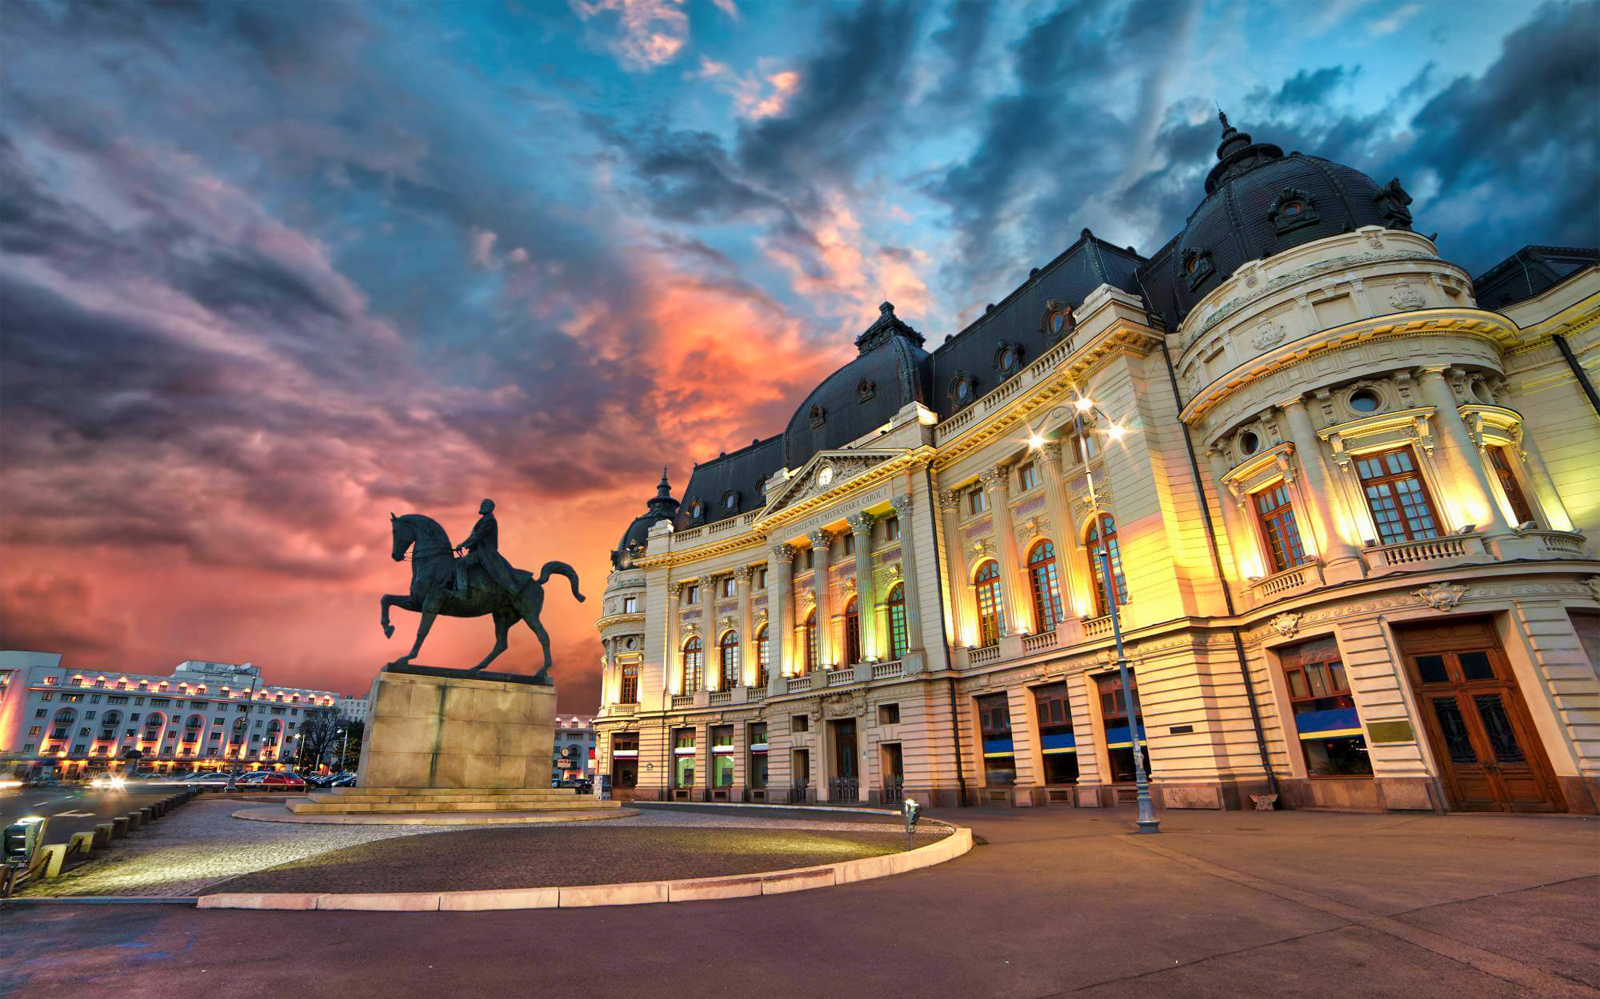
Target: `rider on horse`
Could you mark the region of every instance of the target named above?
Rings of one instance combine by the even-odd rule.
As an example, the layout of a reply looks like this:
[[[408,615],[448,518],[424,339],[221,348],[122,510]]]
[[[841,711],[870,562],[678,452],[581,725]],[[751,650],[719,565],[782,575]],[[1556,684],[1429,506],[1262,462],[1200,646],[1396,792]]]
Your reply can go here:
[[[455,590],[461,594],[467,591],[467,570],[473,566],[481,566],[490,578],[510,595],[515,595],[520,589],[514,578],[512,568],[498,550],[498,525],[493,513],[495,504],[492,499],[484,498],[479,507],[480,518],[468,538],[454,548],[456,552],[467,551],[466,555],[457,560],[455,567]]]

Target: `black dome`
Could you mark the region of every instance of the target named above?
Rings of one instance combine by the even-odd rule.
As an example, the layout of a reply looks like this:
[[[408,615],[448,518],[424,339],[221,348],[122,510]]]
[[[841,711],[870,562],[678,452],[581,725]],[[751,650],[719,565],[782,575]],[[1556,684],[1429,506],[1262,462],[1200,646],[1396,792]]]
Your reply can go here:
[[[1250,135],[1233,129],[1220,114],[1224,129],[1217,162],[1206,178],[1206,197],[1189,218],[1185,229],[1139,270],[1151,306],[1174,328],[1197,303],[1248,261],[1265,258],[1289,248],[1366,226],[1411,230],[1410,198],[1396,179],[1382,186],[1358,170],[1319,157],[1293,153],[1286,157],[1277,145],[1252,143]]]
[[[672,496],[665,467],[658,487],[657,494],[647,502],[647,512],[632,521],[622,537],[616,550],[612,552],[612,563],[615,568],[622,568],[631,555],[646,548],[649,529],[662,520],[670,520],[676,512],[679,504]]]
[[[826,378],[802,403],[789,422],[783,437],[785,467],[796,470],[819,451],[840,447],[886,424],[909,402],[928,403],[929,354],[921,348],[923,335],[896,317],[892,303],[880,304],[880,317],[856,339],[859,356]]]

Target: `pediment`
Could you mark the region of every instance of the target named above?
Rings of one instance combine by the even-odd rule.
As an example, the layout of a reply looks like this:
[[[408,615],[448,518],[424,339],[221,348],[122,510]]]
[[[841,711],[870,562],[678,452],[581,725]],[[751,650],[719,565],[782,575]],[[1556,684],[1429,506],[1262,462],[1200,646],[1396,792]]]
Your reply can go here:
[[[903,452],[896,450],[839,450],[819,452],[785,483],[763,511],[762,517],[770,516],[801,501],[833,491]]]

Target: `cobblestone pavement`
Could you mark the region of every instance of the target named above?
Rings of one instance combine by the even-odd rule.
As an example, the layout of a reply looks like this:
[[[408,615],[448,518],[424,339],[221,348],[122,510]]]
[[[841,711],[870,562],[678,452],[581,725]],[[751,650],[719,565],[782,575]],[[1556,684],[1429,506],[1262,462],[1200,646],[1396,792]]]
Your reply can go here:
[[[236,801],[196,800],[153,826],[117,843],[101,855],[53,880],[37,882],[22,893],[26,896],[191,896],[231,879],[285,865],[305,865],[312,860],[381,841],[449,833],[542,835],[536,840],[554,851],[579,852],[590,823],[540,827],[518,826],[364,826],[279,824],[247,821],[231,818],[242,805]],[[813,835],[862,833],[865,826],[883,825],[882,839],[899,826],[897,817],[859,813],[785,812],[772,809],[687,809],[654,806],[633,817],[605,820],[605,828],[685,828],[806,832]],[[847,835],[828,844],[822,838],[782,846],[775,841],[771,864],[702,871],[707,874],[773,869],[831,861],[792,859],[850,850]],[[524,861],[511,868],[529,877],[542,868],[525,852]],[[370,855],[392,865],[406,851],[393,847]],[[676,840],[684,864],[671,869],[690,872],[687,841]],[[728,849],[746,853],[755,848],[753,841],[728,841]],[[601,883],[648,878],[642,875],[560,883]],[[347,865],[364,854],[339,855],[336,862]],[[457,884],[461,888],[489,887],[506,883],[496,881],[484,884]],[[715,858],[702,853],[702,866]],[[894,846],[870,852],[893,852]],[[685,872],[665,876],[694,876]]]

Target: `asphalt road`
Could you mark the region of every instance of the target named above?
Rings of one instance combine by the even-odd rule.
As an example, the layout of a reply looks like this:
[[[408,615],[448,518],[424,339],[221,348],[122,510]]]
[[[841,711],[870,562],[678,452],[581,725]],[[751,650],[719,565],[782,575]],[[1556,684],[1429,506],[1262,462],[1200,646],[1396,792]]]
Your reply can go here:
[[[75,832],[90,831],[97,825],[176,793],[180,785],[149,783],[132,783],[122,790],[96,790],[86,787],[25,788],[0,790],[0,826],[7,826],[25,816],[42,815],[50,818],[46,842],[64,842]]]
[[[463,913],[200,910],[171,905],[19,905],[0,911],[0,996],[89,999],[219,993],[234,999],[567,995],[598,999],[816,999],[1062,999],[1165,999],[1582,999],[1600,995],[1600,821],[1575,818],[1164,812],[1161,836],[1132,835],[1132,809],[971,809],[933,814],[972,827],[987,843],[951,863],[896,877],[792,894],[665,905]]]

